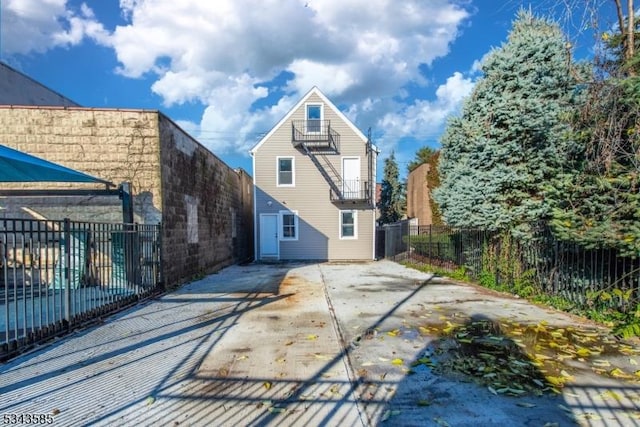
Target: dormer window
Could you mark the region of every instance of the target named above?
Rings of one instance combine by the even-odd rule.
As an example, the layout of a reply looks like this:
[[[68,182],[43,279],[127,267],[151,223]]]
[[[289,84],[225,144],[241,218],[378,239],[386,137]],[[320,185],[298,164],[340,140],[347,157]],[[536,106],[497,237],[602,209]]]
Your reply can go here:
[[[309,133],[320,133],[322,128],[322,124],[323,112],[322,104],[306,104],[306,131]]]

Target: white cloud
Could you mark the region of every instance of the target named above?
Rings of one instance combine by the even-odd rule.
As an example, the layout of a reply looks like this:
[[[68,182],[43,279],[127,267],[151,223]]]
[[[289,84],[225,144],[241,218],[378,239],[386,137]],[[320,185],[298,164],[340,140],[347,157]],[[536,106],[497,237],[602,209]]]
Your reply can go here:
[[[217,151],[232,149],[243,151],[255,142],[257,132],[267,130],[281,117],[297,98],[316,85],[338,104],[353,106],[349,113],[350,118],[368,120],[363,126],[372,125],[371,119],[403,107],[391,99],[401,94],[406,83],[426,84],[419,70],[420,64],[430,64],[434,59],[447,54],[451,42],[457,37],[459,25],[470,15],[465,9],[447,0],[422,1],[370,0],[219,0],[212,2],[192,0],[121,0],[120,5],[127,23],[116,28],[112,36],[112,43],[121,66],[119,72],[132,78],[150,74],[158,76],[152,90],[163,98],[165,105],[197,101],[206,105],[200,126],[200,137],[206,145]],[[269,82],[284,70],[294,75],[283,90],[294,100],[283,99],[271,107],[252,112],[253,102],[271,95],[259,83]],[[418,100],[409,113],[425,106]],[[420,121],[414,117],[405,129]],[[456,94],[442,94],[447,98]]]
[[[67,47],[77,45],[88,37],[100,44],[107,44],[109,35],[102,25],[96,19],[91,9],[84,2],[76,12],[67,6],[67,0],[5,0],[0,3],[2,22],[0,26],[2,44],[2,51],[3,55],[25,54],[36,52],[41,53],[56,47]]]
[[[409,84],[424,87],[428,84],[419,67],[446,55],[462,24],[471,14],[456,0],[232,0],[119,0],[123,22],[110,33],[106,32],[89,7],[84,5],[74,11],[65,0],[5,0],[2,4],[3,19],[16,20],[10,25],[12,34],[26,34],[10,47],[12,53],[42,52],[57,46],[73,46],[88,38],[113,48],[119,63],[118,72],[127,77],[150,76],[155,79],[152,89],[167,106],[189,102],[201,102],[205,107],[200,123],[187,123],[209,147],[218,152],[229,150],[244,151],[256,141],[259,132],[267,130],[312,86],[316,85],[338,104],[349,106],[348,116],[364,129],[374,126],[388,133],[422,133],[435,127],[430,121],[442,122],[442,116],[455,109],[455,100],[465,91],[467,80],[455,74],[438,90],[436,102],[412,99],[405,87]],[[284,71],[294,76],[281,87],[264,86]],[[254,103],[261,98],[267,106],[255,111]],[[285,96],[274,96],[274,89],[278,89]]]
[[[417,139],[432,139],[441,132],[448,116],[457,112],[466,96],[470,94],[475,84],[474,80],[465,77],[459,72],[455,72],[446,82],[438,87],[436,91],[436,99],[432,101],[419,100],[397,112],[388,113],[381,118],[376,127],[383,130],[385,135],[380,143],[383,147],[393,147],[396,140],[404,136],[413,137]]]

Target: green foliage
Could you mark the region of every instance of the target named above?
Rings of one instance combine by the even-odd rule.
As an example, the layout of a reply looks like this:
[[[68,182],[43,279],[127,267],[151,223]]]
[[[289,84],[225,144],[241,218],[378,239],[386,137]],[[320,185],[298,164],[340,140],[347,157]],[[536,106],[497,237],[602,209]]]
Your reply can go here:
[[[623,338],[628,339],[634,337],[640,337],[640,322],[636,318],[635,322],[626,323],[622,325],[615,329],[614,333],[619,336]]]
[[[513,25],[508,41],[489,55],[482,68],[484,75],[463,107],[461,116],[450,119],[441,140],[442,148],[438,169],[442,184],[432,192],[448,225],[498,232],[492,240],[482,243],[472,270],[463,271],[486,287],[515,294],[607,324],[620,336],[640,335],[640,307],[637,295],[630,288],[638,269],[616,268],[615,261],[602,262],[588,271],[584,263],[594,262],[592,249],[606,248],[612,258],[626,257],[632,267],[640,255],[640,58],[640,33],[636,29],[635,50],[628,49],[632,39],[624,26],[603,38],[604,54],[594,60],[594,69],[574,63],[564,36],[557,25],[522,11]],[[556,239],[552,246],[545,236],[533,250],[540,255],[532,261],[519,245],[534,240],[539,223],[551,224]],[[410,243],[416,253],[433,251],[434,246],[420,238]],[[553,271],[545,271],[545,262],[559,260]],[[571,257],[576,252],[586,256],[579,262]],[[431,153],[418,151],[416,162]]]
[[[463,267],[457,267],[453,270],[434,265],[428,264],[408,262],[404,262],[403,265],[410,268],[420,271],[433,274],[437,276],[445,276],[455,280],[467,282],[471,282],[472,280],[468,274],[467,268]]]
[[[599,247],[615,249],[623,256],[637,256],[640,252],[640,131],[640,79],[636,76],[640,69],[640,54],[637,50],[633,57],[627,59],[623,46],[624,34],[603,34],[605,52],[601,60],[596,60],[596,71],[586,93],[586,101],[578,112],[571,117],[574,131],[571,135],[577,154],[576,159],[566,171],[549,182],[547,197],[552,207],[554,232],[562,239],[575,242],[589,248]]]
[[[454,248],[452,244],[450,235],[433,233],[432,235],[426,234],[410,236],[403,236],[403,242],[409,245],[415,254],[425,257],[433,256],[442,259],[446,259],[453,260],[455,255]]]
[[[393,151],[390,156],[385,160],[384,169],[384,177],[382,182],[381,199],[379,204],[380,214],[380,224],[395,223],[402,218],[404,214],[406,206],[406,201],[404,195],[404,189],[402,184],[399,179],[399,172]]]
[[[525,224],[545,218],[551,213],[544,196],[545,184],[562,170],[568,150],[566,137],[568,127],[564,120],[579,98],[572,59],[566,48],[565,38],[558,26],[545,20],[536,18],[526,12],[521,12],[514,23],[507,42],[490,54],[483,65],[484,75],[463,107],[462,116],[450,119],[441,141],[442,151],[439,166],[441,184],[433,194],[440,206],[445,222],[450,225],[495,230],[507,230],[527,232]]]
[[[625,313],[615,308],[601,306],[597,307],[589,307],[581,306],[560,295],[549,295],[526,281],[511,283],[505,281],[497,283],[495,271],[482,270],[475,281],[469,275],[468,270],[463,267],[457,267],[453,270],[429,264],[409,263],[403,265],[417,270],[451,278],[455,280],[467,282],[475,282],[486,288],[501,292],[505,292],[520,296],[536,303],[546,305],[562,311],[569,312],[586,317],[592,320],[610,327],[615,335],[627,339],[635,336],[640,338],[640,304],[637,305],[634,311]]]
[[[414,160],[410,161],[407,167],[409,172],[411,172],[421,165],[425,163],[429,163],[430,160],[433,155],[439,151],[437,150],[426,146],[422,147],[416,152]]]

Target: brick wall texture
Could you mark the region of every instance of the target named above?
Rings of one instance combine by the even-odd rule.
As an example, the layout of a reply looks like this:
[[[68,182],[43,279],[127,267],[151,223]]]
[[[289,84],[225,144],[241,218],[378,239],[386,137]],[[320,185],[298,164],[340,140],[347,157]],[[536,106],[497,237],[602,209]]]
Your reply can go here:
[[[431,165],[425,163],[413,170],[409,175],[407,181],[407,218],[417,218],[419,225],[428,225],[432,224],[432,214],[429,199],[431,197],[427,183],[427,174]]]
[[[115,183],[131,182],[134,196],[135,222],[151,224],[163,222],[162,248],[164,281],[169,286],[248,258],[253,254],[251,177],[244,171],[235,171],[198,143],[165,116],[155,110],[125,110],[47,107],[29,107],[1,106],[0,111],[0,143],[5,145]],[[81,203],[77,199],[71,203],[78,208],[72,219],[83,220],[94,220],[95,210],[85,198]],[[36,188],[61,187],[86,188],[88,184],[38,184]],[[40,212],[50,214],[70,211],[65,209],[44,208],[40,202]],[[25,185],[5,185],[1,188],[25,188]],[[198,239],[186,239],[188,230]],[[191,205],[192,215],[187,215],[187,204]],[[120,211],[113,218],[121,217]],[[117,202],[113,208],[120,209]]]

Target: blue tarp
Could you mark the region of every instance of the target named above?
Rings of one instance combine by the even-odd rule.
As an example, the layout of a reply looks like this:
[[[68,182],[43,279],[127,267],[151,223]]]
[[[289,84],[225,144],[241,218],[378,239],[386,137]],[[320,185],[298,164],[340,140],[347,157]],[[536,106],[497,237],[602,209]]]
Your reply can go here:
[[[0,182],[71,182],[100,183],[109,184],[109,182],[63,166],[54,163],[8,147],[0,145]]]

